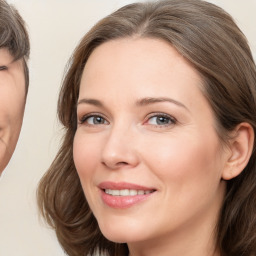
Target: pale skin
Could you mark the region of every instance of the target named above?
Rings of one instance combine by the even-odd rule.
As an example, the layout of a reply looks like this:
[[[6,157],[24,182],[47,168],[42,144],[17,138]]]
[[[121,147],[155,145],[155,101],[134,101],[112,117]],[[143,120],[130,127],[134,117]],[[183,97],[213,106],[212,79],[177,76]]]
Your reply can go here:
[[[225,192],[225,179],[233,178],[241,172],[248,161],[252,149],[253,133],[251,126],[247,124],[241,124],[234,132],[237,136],[225,146],[217,135],[213,112],[201,90],[203,84],[198,73],[173,47],[163,41],[154,39],[128,38],[107,42],[95,49],[86,64],[82,77],[77,109],[78,125],[74,140],[74,160],[86,198],[98,222],[103,235],[111,241],[127,243],[131,256],[192,256],[219,255],[219,251],[215,244],[215,228]],[[99,184],[106,182],[126,182],[155,189],[146,200],[123,209],[110,207],[101,198],[102,191]]]
[[[25,83],[24,70],[22,60],[14,61],[12,56],[7,49],[3,48],[0,51],[0,175],[8,163],[15,149],[20,132],[23,118],[25,103]]]

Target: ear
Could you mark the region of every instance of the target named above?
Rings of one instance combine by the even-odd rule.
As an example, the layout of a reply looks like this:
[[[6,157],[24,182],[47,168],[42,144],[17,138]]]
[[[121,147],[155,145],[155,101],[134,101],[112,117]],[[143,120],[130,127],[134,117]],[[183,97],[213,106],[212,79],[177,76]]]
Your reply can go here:
[[[228,157],[225,168],[223,169],[222,178],[225,180],[229,180],[239,175],[244,169],[249,161],[250,158],[252,153],[254,141],[254,131],[251,125],[247,123],[240,123],[232,133],[233,135],[229,142],[228,146],[230,151],[230,155]]]

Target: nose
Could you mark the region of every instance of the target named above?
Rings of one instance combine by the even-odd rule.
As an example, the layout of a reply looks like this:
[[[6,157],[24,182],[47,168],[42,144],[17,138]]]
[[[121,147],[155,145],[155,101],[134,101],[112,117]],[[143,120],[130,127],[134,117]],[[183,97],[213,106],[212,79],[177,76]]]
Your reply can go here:
[[[139,162],[139,157],[136,148],[136,136],[135,131],[132,131],[132,129],[123,129],[120,127],[116,127],[111,130],[107,136],[102,152],[102,158],[101,162],[108,168],[114,170],[119,169],[124,167],[128,168],[132,168],[137,166]]]

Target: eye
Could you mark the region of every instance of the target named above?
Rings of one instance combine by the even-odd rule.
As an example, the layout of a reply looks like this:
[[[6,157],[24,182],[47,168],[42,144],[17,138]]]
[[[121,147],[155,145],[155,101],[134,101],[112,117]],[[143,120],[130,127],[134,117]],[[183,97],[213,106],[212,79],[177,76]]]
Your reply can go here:
[[[81,124],[92,125],[97,125],[108,124],[108,121],[103,117],[99,115],[95,115],[89,114],[91,115],[87,115],[83,117],[82,118],[80,121]]]
[[[166,114],[153,114],[155,115],[151,115],[151,118],[150,116],[147,122],[147,124],[157,126],[167,126],[172,125],[176,123],[176,120],[172,117]]]

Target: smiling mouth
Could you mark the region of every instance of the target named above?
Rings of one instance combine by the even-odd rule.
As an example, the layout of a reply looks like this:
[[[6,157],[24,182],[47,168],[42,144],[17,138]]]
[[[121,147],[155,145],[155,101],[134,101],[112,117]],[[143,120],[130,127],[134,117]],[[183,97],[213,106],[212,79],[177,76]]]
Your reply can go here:
[[[146,195],[154,192],[156,190],[143,190],[127,189],[123,189],[119,190],[113,189],[103,189],[104,192],[109,195],[114,196],[129,196]]]
[[[101,197],[104,204],[112,208],[117,209],[124,209],[129,208],[140,203],[144,201],[149,200],[156,190],[152,189],[145,189],[139,188],[137,189],[133,188],[127,189],[129,188],[124,188],[120,189],[116,188],[109,189],[111,188],[101,188]]]
[[[156,189],[151,187],[147,187],[131,183],[123,182],[113,182],[107,181],[99,184],[98,186],[101,192],[101,198],[104,204],[108,206],[109,207],[116,209],[126,209],[138,204],[141,202],[149,200],[157,190]]]

